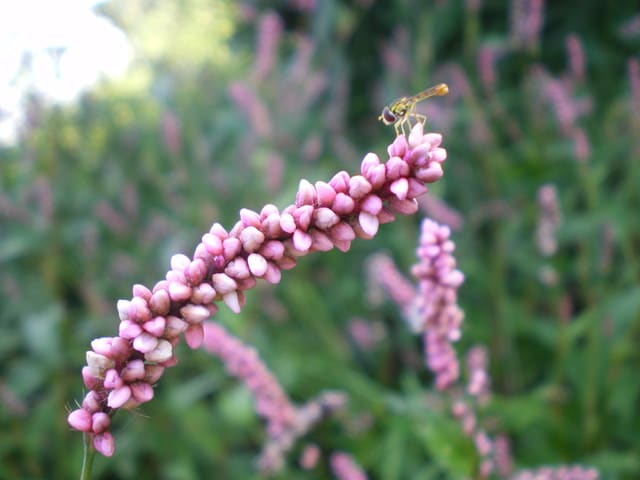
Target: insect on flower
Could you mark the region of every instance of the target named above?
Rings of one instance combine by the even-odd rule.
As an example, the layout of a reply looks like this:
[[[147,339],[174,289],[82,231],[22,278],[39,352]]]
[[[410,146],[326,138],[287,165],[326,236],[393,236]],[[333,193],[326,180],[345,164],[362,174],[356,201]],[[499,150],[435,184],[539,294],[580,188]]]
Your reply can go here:
[[[425,99],[435,96],[441,96],[445,95],[450,91],[446,84],[442,83],[429,88],[409,97],[402,97],[393,101],[393,102],[384,108],[378,118],[381,121],[386,125],[393,124],[397,135],[406,134],[404,125],[408,125],[411,129],[411,119],[424,124],[426,121],[426,116],[419,114],[414,110],[417,103]]]

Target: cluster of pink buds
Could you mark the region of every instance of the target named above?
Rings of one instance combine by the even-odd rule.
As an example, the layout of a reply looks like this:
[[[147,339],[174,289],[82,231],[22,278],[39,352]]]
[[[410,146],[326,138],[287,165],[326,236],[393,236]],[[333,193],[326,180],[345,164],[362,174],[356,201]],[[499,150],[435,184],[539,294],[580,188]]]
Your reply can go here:
[[[440,147],[441,135],[433,133],[424,134],[422,124],[417,123],[408,137],[398,136],[388,148],[389,158],[384,164],[374,153],[367,154],[361,163],[360,174],[351,176],[345,171],[338,172],[329,182],[318,181],[314,184],[302,179],[294,203],[281,210],[268,204],[258,212],[242,208],[239,220],[229,232],[216,222],[203,237],[192,258],[181,254],[172,256],[170,272],[150,289],[141,285],[133,286],[133,299],[118,301],[120,323],[118,335],[94,340],[87,354],[87,364],[82,371],[85,387],[89,390],[80,407],[69,414],[68,422],[73,428],[89,435],[96,450],[107,456],[114,454],[115,444],[109,429],[112,416],[118,408],[133,408],[153,398],[153,386],[161,376],[165,368],[177,364],[174,349],[182,334],[190,348],[199,348],[204,336],[203,321],[217,312],[217,301],[222,301],[234,312],[239,313],[245,301],[245,291],[253,287],[259,278],[271,283],[280,282],[281,271],[294,268],[297,258],[315,251],[328,251],[335,247],[346,253],[355,237],[370,239],[377,233],[379,225],[393,221],[394,213],[411,214],[419,209],[415,198],[428,190],[424,183],[436,182],[443,174],[442,165],[447,153]]]

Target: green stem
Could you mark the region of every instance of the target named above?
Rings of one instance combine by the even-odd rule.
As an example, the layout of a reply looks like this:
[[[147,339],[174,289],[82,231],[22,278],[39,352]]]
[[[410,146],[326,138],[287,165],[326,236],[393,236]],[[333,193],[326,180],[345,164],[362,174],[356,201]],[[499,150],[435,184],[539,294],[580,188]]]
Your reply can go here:
[[[95,455],[95,450],[92,445],[91,436],[86,433],[82,435],[84,440],[83,456],[83,460],[81,473],[80,480],[88,480],[90,479],[93,462]]]

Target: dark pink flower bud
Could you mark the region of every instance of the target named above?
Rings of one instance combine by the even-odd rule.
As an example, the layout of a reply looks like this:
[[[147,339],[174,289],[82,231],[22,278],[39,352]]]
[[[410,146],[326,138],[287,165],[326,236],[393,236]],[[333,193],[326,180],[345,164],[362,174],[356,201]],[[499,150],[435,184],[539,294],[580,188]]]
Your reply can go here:
[[[188,346],[193,349],[199,348],[202,343],[203,337],[203,331],[202,324],[190,324],[185,332],[185,340]]]
[[[178,271],[179,271],[184,273],[191,261],[186,255],[182,254],[175,254],[171,257],[170,264],[172,269]]]
[[[232,278],[227,275],[223,273],[216,273],[212,275],[212,283],[214,288],[218,293],[223,295],[229,292],[237,290],[237,283]]]
[[[329,182],[329,185],[338,193],[348,193],[350,186],[350,182],[351,176],[345,171],[341,171],[336,173]]]
[[[222,244],[223,240],[219,237],[210,233],[208,233],[202,236],[202,243],[209,254],[214,255],[221,255],[223,252]]]
[[[145,403],[151,400],[154,396],[154,392],[152,386],[145,382],[138,382],[130,385],[133,398],[139,403]]]
[[[81,373],[85,387],[89,389],[93,389],[100,383],[98,378],[94,375],[92,369],[88,366],[83,366]]]
[[[98,395],[97,392],[92,390],[87,393],[84,398],[82,403],[82,407],[90,413],[94,413],[100,410],[102,405],[101,404],[101,400]]]
[[[159,339],[157,345],[155,349],[145,354],[145,358],[147,361],[160,363],[168,361],[172,357],[173,353],[173,348],[172,344],[168,341],[163,339]]]
[[[144,330],[156,337],[162,336],[165,330],[166,322],[165,317],[158,316],[143,324]]]
[[[404,178],[408,176],[410,171],[410,167],[402,158],[398,157],[391,157],[386,164],[386,177],[387,181],[393,181],[399,178]]]
[[[390,186],[390,191],[396,195],[399,200],[405,200],[408,195],[408,186],[409,188],[408,182],[406,178],[399,178],[393,182]]]
[[[267,267],[267,263],[266,259],[262,256],[256,253],[253,253],[248,256],[247,261],[251,274],[257,277],[262,277],[266,273]]]
[[[358,200],[370,193],[372,189],[372,185],[368,182],[364,176],[360,175],[355,175],[350,178],[349,187],[349,196],[356,200]]]
[[[216,291],[210,284],[206,283],[200,283],[198,286],[194,287],[191,299],[193,303],[203,304],[207,304],[212,303],[216,296]]]
[[[67,421],[70,426],[78,431],[87,432],[91,431],[92,427],[92,415],[86,410],[81,408],[71,412],[67,417]]]
[[[240,218],[242,223],[245,227],[252,226],[256,228],[260,228],[261,224],[261,215],[254,211],[243,207],[240,211]]]
[[[223,252],[224,258],[228,260],[233,258],[241,251],[242,247],[241,241],[237,238],[228,238],[223,241]]]
[[[104,387],[108,389],[113,389],[120,388],[124,383],[115,369],[110,369],[106,371],[104,381]]]
[[[312,242],[311,251],[329,251],[334,248],[333,243],[330,238],[327,234],[319,230],[314,230],[311,232]]]
[[[281,258],[284,253],[284,246],[281,241],[275,240],[271,240],[264,243],[259,253],[263,256],[268,259],[277,259]]]
[[[133,297],[129,305],[129,315],[130,319],[135,321],[142,322],[146,321],[150,319],[152,315],[148,307],[146,302],[143,298],[139,297]]]
[[[111,391],[108,396],[107,401],[107,405],[111,408],[119,408],[127,402],[131,396],[131,388],[127,385],[120,386],[121,387]]]
[[[120,373],[121,378],[126,382],[130,382],[143,379],[145,375],[145,366],[143,361],[139,359],[135,359],[128,362],[125,366]]]
[[[330,208],[322,207],[315,210],[313,216],[313,222],[315,227],[322,230],[326,230],[338,223],[340,221],[340,217],[332,210]]]
[[[317,194],[313,185],[305,179],[301,179],[299,183],[298,191],[296,195],[295,204],[298,207],[305,205],[309,205],[313,206],[316,202]]]
[[[172,338],[176,337],[182,333],[186,330],[189,324],[185,321],[180,318],[173,316],[168,316],[166,320],[166,327],[164,335],[168,338]]]
[[[261,246],[265,240],[265,235],[257,228],[253,226],[250,226],[243,229],[240,234],[239,238],[245,251],[251,253],[257,251]]]
[[[353,212],[355,205],[354,199],[348,195],[341,192],[337,194],[333,204],[331,208],[336,214],[341,215],[347,215]]]
[[[171,298],[170,300],[169,293],[165,290],[161,289],[154,292],[151,297],[149,301],[149,305],[153,313],[157,315],[166,315],[169,311]]]
[[[135,284],[132,288],[132,293],[134,297],[140,297],[147,301],[151,298],[151,292],[146,286],[139,284]]]
[[[311,236],[307,233],[301,230],[296,230],[293,235],[292,239],[294,248],[299,252],[307,252],[311,246],[312,242]]]
[[[92,426],[91,430],[95,433],[100,434],[107,430],[111,423],[110,418],[107,413],[101,412],[97,412],[92,415]]]
[[[266,271],[263,277],[268,283],[275,284],[279,283],[281,279],[281,272],[280,268],[272,263],[268,262]]]
[[[145,375],[143,379],[145,382],[151,385],[155,384],[161,377],[164,372],[165,367],[158,365],[145,365]]]
[[[94,436],[93,441],[93,445],[96,451],[107,457],[111,457],[115,451],[115,442],[112,434],[108,431],[99,434]]]
[[[248,278],[251,274],[249,267],[246,260],[242,257],[237,257],[230,261],[225,269],[224,273],[231,277],[235,279],[243,279]]]
[[[317,194],[317,200],[318,206],[323,207],[327,207],[331,206],[334,200],[336,195],[336,191],[326,182],[320,181],[315,182],[315,187]]]
[[[137,323],[127,320],[120,322],[119,327],[119,336],[126,339],[131,339],[135,338],[142,333],[142,327]]]
[[[191,324],[198,324],[209,317],[210,315],[208,308],[202,305],[188,304],[180,309],[180,313],[185,321]]]

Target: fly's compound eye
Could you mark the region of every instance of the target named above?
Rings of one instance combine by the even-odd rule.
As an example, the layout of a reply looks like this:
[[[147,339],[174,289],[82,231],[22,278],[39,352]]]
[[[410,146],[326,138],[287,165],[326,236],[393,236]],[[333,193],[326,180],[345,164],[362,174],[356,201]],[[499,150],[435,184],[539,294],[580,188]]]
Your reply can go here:
[[[385,125],[389,125],[395,123],[397,119],[397,116],[386,106],[383,110],[379,118]]]

